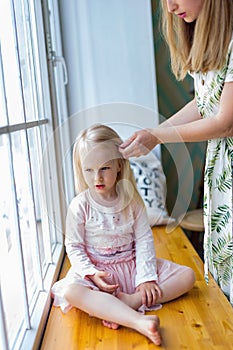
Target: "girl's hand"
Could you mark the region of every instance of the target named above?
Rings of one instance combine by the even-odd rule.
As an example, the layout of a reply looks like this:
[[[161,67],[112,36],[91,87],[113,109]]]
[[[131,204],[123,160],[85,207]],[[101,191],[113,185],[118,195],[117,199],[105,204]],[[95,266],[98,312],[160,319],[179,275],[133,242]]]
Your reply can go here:
[[[160,143],[158,139],[153,135],[152,130],[153,129],[144,129],[134,133],[129,139],[124,142],[119,146],[119,150],[122,154],[124,158],[137,157],[139,156],[148,154],[156,145]]]
[[[87,277],[92,280],[97,287],[102,291],[110,293],[113,293],[119,286],[116,284],[111,284],[107,283],[105,279],[106,279],[111,276],[111,274],[107,272],[103,271],[99,271],[93,275],[88,275]]]
[[[142,305],[147,305],[145,306],[149,307],[156,304],[158,298],[161,298],[162,294],[162,292],[160,288],[158,286],[155,281],[149,281],[151,282],[146,282],[139,285],[136,289],[136,291],[141,293],[142,299]]]

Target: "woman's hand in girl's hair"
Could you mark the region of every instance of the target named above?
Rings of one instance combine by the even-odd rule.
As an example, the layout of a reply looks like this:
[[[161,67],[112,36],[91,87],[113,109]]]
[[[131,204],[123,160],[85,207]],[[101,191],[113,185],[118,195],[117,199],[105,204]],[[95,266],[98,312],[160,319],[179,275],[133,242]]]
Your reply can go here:
[[[103,271],[99,271],[93,275],[88,275],[87,277],[92,280],[97,287],[102,291],[110,293],[113,293],[119,286],[120,285],[114,284],[110,284],[104,279],[108,279],[111,275],[110,273]]]
[[[144,129],[134,133],[133,135],[119,146],[119,150],[122,154],[124,158],[137,157],[139,156],[148,154],[156,145],[160,143],[156,136],[153,135],[152,130],[154,129]]]
[[[156,304],[157,303],[157,299],[162,297],[162,292],[160,288],[158,286],[155,281],[148,281],[150,282],[145,282],[139,285],[136,289],[136,291],[141,293],[142,299],[142,305],[147,305],[145,306],[149,307]]]

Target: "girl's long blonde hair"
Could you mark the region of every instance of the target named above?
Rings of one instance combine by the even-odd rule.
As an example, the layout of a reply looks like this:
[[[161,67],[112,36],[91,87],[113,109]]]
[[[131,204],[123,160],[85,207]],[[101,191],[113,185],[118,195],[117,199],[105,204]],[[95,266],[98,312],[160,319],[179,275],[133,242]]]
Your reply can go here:
[[[124,159],[118,149],[121,143],[123,142],[117,133],[111,128],[105,125],[100,124],[96,124],[80,132],[75,142],[73,149],[73,166],[75,186],[76,193],[78,194],[82,192],[88,188],[88,187],[84,179],[82,168],[82,159],[96,146],[102,144],[110,149],[110,153],[112,148],[114,154],[117,155],[120,165],[120,170],[118,174],[117,181],[118,185],[120,182],[120,187],[123,191],[125,203],[133,198],[141,202],[142,206],[144,203],[138,191],[135,179],[132,170],[130,166],[130,162],[126,159]],[[98,157],[98,154],[95,156]]]
[[[232,37],[233,25],[233,0],[203,0],[203,6],[200,14],[197,20],[191,23],[186,23],[184,20],[173,14],[168,12],[166,0],[161,0],[163,24],[163,32],[169,47],[171,56],[171,63],[172,69],[177,79],[183,79],[188,72],[201,72],[205,73],[212,70],[218,70],[225,64],[229,43]]]

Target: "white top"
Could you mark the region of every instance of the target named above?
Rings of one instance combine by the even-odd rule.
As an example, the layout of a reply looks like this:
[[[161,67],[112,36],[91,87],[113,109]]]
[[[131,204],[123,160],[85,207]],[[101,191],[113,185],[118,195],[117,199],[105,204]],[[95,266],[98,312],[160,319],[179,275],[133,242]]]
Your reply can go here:
[[[146,211],[141,205],[134,200],[124,208],[122,202],[118,199],[105,206],[101,205],[94,200],[88,189],[73,199],[68,209],[66,225],[66,234],[65,243],[68,256],[72,266],[79,275],[83,278],[87,275],[91,275],[99,271],[92,262],[90,258],[96,256],[104,261],[117,261],[117,259],[126,259],[134,253],[136,260],[136,277],[135,286],[150,280],[158,281],[155,250],[152,232],[148,222]]]

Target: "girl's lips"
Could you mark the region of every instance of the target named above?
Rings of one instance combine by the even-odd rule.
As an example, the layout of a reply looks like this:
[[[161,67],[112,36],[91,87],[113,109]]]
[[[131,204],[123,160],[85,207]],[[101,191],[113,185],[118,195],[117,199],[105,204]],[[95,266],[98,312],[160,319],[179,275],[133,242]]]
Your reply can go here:
[[[177,14],[178,16],[178,17],[182,18],[182,19],[186,17],[186,13],[185,12]]]
[[[96,188],[99,189],[103,189],[104,187],[104,185],[96,185]]]

